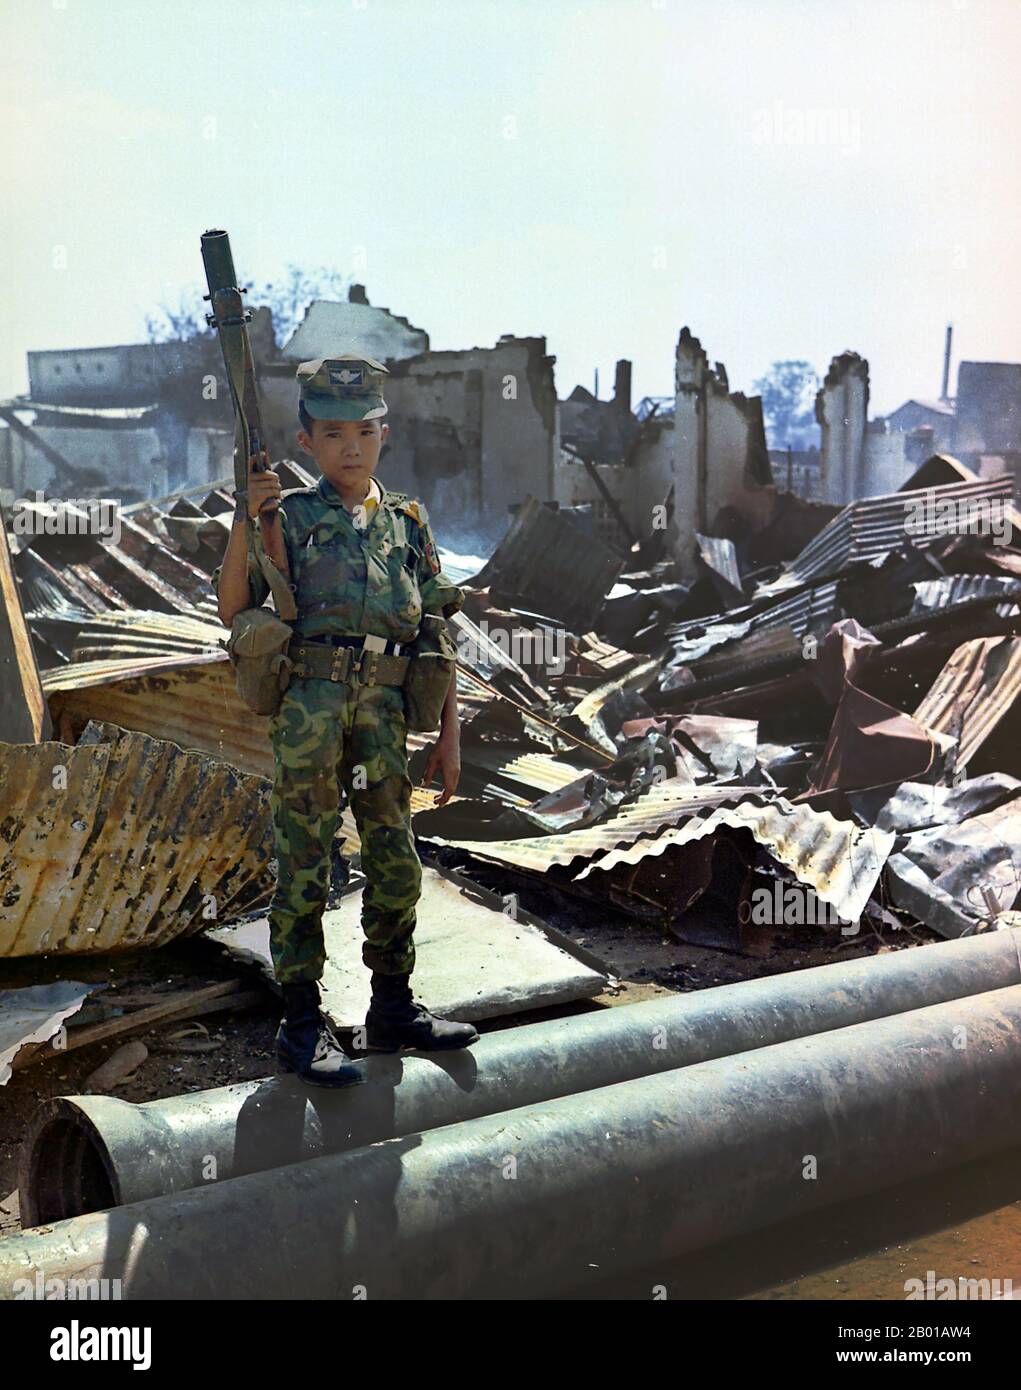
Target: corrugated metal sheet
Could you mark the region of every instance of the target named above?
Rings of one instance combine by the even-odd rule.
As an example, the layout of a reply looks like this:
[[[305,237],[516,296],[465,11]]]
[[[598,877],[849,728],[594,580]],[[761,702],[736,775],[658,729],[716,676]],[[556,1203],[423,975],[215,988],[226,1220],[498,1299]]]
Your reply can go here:
[[[85,671],[85,679],[66,684],[76,666],[45,673],[44,685],[56,727],[65,741],[72,742],[92,718],[155,737],[171,740],[183,749],[197,751],[231,764],[243,773],[272,779],[274,768],[266,717],[253,713],[238,696],[232,668],[223,654],[205,659],[183,658],[156,660],[152,664],[128,663],[126,669],[112,672],[108,663],[95,663]],[[408,734],[409,753],[432,742],[434,735]]]
[[[174,663],[202,660],[227,660],[219,641],[227,634],[219,620],[212,621],[188,614],[166,614],[147,611],[133,611],[67,620],[74,633],[74,648],[85,658],[43,673],[45,691],[79,689],[148,668],[150,662],[161,660]],[[45,633],[50,619],[37,619]]]
[[[461,613],[456,613],[449,620],[456,634],[459,662],[504,692],[526,703],[545,705],[550,703],[550,695],[537,684],[525,669],[505,652],[501,643],[488,635],[488,630],[484,630]]]
[[[971,601],[1002,597],[1004,611],[1015,605],[1021,597],[1021,581],[1003,576],[952,574],[914,584],[915,596],[911,611],[913,615]]]
[[[914,719],[927,728],[952,735],[958,739],[957,766],[964,767],[1021,694],[1021,638],[1001,636],[976,639],[964,643],[953,652],[931,688],[913,713]]]
[[[48,742],[36,746],[0,744],[0,823],[3,847],[0,867],[0,956],[116,951],[160,945],[267,902],[275,881],[268,867],[273,851],[268,784],[167,742],[106,727],[86,730],[86,740],[74,747]]]
[[[763,630],[782,626],[790,628],[799,637],[812,630],[820,630],[836,619],[838,611],[837,581],[830,581],[791,595],[785,595],[765,604],[757,602],[715,617],[695,619],[668,627],[667,634],[673,646],[671,665],[686,664],[699,660],[718,647]]]
[[[530,496],[517,512],[499,546],[476,579],[478,587],[491,585],[526,610],[558,618],[573,632],[590,630],[609,590],[625,564],[582,525],[563,516]]]
[[[740,596],[744,590],[737,559],[736,547],[732,540],[718,537],[712,537],[696,532],[696,539],[701,557],[707,566]]]
[[[424,837],[437,844],[447,844],[467,851],[479,858],[515,865],[541,873],[556,865],[567,866],[633,843],[646,837],[654,837],[703,808],[728,803],[736,804],[748,797],[768,799],[768,793],[761,788],[722,786],[694,788],[688,783],[665,781],[654,785],[634,803],[618,808],[613,817],[594,826],[557,835],[529,837],[510,840],[447,840],[437,836]]]
[[[1005,506],[1012,502],[1013,479],[1005,477],[948,484],[920,491],[902,492],[858,500],[849,504],[805,547],[777,580],[757,588],[755,598],[777,596],[795,586],[838,573],[854,561],[870,559],[900,548],[909,540],[921,550],[946,542],[946,533],[908,533],[905,524],[923,497],[931,497],[934,503],[997,500]]]
[[[564,787],[586,772],[586,768],[569,764],[549,754],[532,752],[508,756],[506,747],[473,744],[462,748],[462,762],[475,768],[480,768],[536,794],[529,801]]]
[[[253,713],[236,693],[233,670],[225,656],[203,660],[187,659],[158,660],[149,666],[129,662],[126,671],[111,671],[108,663],[96,663],[68,687],[64,683],[75,670],[74,666],[47,673],[43,682],[56,726],[64,739],[73,740],[90,719],[104,720],[127,729],[171,740],[184,749],[195,750],[233,765],[242,772],[272,778],[273,760],[265,717]]]
[[[872,828],[864,829],[803,804],[793,805],[782,797],[770,802],[753,801],[697,812],[682,824],[665,830],[653,840],[643,840],[625,849],[614,849],[575,876],[580,880],[623,863],[634,864],[649,855],[660,855],[673,846],[704,838],[723,826],[748,829],[769,854],[793,873],[800,882],[808,884],[848,922],[860,917],[896,839],[893,833]]]

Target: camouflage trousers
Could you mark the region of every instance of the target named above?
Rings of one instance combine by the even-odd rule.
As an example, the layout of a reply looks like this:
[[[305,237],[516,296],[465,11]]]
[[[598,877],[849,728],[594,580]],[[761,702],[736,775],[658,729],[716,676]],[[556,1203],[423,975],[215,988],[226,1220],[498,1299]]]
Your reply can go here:
[[[330,887],[331,849],[339,817],[341,786],[345,791],[361,837],[361,862],[366,881],[362,896],[363,962],[381,974],[411,973],[415,959],[413,936],[422,875],[412,833],[403,695],[401,687],[340,682],[308,677],[293,680],[269,726],[276,768],[271,803],[279,876],[269,915],[271,951],[278,983],[321,979],[325,960],[322,915]]]

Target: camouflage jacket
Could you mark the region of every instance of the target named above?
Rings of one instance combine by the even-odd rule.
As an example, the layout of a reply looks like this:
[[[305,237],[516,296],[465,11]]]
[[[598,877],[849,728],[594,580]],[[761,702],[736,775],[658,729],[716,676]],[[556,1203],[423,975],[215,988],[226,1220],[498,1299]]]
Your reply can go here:
[[[401,493],[385,491],[363,530],[359,528],[331,483],[321,476],[317,485],[285,492],[281,502],[281,521],[298,613],[294,632],[307,637],[330,635],[374,635],[407,644],[417,635],[423,612],[450,615],[462,607],[465,594],[442,570],[425,507]],[[255,606],[262,606],[270,590],[267,581],[249,556],[249,580]]]

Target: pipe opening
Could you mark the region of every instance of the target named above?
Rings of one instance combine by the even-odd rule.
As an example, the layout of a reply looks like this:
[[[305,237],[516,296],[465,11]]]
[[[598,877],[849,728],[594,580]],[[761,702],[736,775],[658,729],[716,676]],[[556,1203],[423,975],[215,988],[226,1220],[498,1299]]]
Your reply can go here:
[[[58,1111],[42,1123],[35,1136],[29,1160],[27,1178],[20,1185],[23,1227],[47,1224],[116,1206],[117,1197],[101,1139],[82,1115],[69,1107]]]

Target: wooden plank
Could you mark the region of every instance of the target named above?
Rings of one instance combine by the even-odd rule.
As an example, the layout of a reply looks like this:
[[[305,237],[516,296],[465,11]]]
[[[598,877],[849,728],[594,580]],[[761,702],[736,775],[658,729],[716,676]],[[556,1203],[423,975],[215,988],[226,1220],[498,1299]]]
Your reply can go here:
[[[145,1031],[161,1023],[196,1017],[223,1010],[246,1008],[265,1001],[266,995],[263,989],[246,990],[240,980],[223,982],[175,996],[173,1000],[136,1011],[118,1018],[77,1029],[67,1028],[65,1047],[56,1050],[50,1041],[21,1049],[12,1063],[12,1070],[18,1070],[46,1056],[61,1054],[113,1037],[121,1037],[136,1032]]]
[[[5,673],[0,689],[0,724],[6,742],[37,743],[52,738],[53,729],[23,608],[8,543],[5,519],[0,514],[0,663]]]

